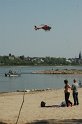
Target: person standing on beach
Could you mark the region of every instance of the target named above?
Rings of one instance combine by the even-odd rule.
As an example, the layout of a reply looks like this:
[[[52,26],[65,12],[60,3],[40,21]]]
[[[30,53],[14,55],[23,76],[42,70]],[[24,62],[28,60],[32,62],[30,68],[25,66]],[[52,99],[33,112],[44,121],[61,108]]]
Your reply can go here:
[[[69,107],[70,104],[72,107],[72,102],[69,100],[71,87],[68,82],[68,80],[64,80],[65,85],[64,89],[65,97],[66,106]]]
[[[74,78],[72,86],[73,93],[74,105],[79,105],[78,96],[78,88],[79,86],[76,80]]]

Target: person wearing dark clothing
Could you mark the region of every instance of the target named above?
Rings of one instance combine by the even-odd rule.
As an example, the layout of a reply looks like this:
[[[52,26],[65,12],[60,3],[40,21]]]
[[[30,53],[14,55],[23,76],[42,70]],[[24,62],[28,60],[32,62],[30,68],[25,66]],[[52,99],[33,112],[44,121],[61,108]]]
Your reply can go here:
[[[74,105],[79,105],[78,96],[78,84],[76,80],[74,78],[72,86],[73,93]]]
[[[64,89],[65,97],[66,106],[69,107],[70,104],[72,107],[72,103],[69,99],[70,95],[70,91],[71,87],[68,83],[68,80],[64,80],[65,85]]]

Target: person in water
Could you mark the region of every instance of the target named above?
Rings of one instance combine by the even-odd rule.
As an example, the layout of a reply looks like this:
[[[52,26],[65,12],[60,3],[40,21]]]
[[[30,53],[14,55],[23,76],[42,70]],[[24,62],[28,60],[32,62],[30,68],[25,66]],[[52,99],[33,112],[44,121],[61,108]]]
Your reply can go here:
[[[68,108],[71,104],[72,107],[72,102],[69,100],[71,87],[68,82],[68,80],[64,80],[64,84],[65,84],[64,88],[65,98],[66,105]]]

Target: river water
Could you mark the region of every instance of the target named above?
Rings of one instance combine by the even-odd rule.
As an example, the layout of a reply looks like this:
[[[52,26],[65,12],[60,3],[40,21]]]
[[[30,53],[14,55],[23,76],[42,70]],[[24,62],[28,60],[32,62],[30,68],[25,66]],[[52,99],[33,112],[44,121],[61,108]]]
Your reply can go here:
[[[17,90],[21,91],[26,89],[26,90],[30,89],[28,90],[37,89],[44,89],[51,88],[56,89],[65,87],[64,86],[64,79],[68,79],[68,80],[71,86],[72,82],[73,84],[73,79],[75,78],[79,81],[77,82],[82,82],[82,75],[73,75],[69,74],[71,75],[53,74],[31,74],[31,72],[39,70],[51,70],[53,67],[53,70],[58,69],[75,69],[82,70],[82,66],[1,66],[0,69],[0,92],[8,92],[17,91]],[[13,70],[19,72],[21,72],[21,76],[17,77],[5,77],[5,72],[6,74],[9,70]]]

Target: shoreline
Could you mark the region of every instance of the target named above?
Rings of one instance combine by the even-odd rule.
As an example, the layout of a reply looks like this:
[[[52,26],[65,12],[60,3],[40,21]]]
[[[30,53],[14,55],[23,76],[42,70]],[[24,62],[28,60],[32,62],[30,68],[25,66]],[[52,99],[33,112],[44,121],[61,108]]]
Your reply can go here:
[[[45,123],[52,124],[50,123],[57,124],[62,124],[69,121],[72,123],[81,122],[82,124],[82,90],[80,87],[79,89],[79,98],[80,104],[78,106],[66,107],[59,107],[59,106],[64,99],[64,89],[56,89],[41,91],[27,92],[26,91],[24,95],[24,92],[16,92],[6,93],[0,94],[0,122],[2,122],[2,124],[16,124],[16,122],[19,112],[21,105],[23,101],[24,99],[24,101],[20,114],[18,122],[18,124],[47,124]],[[40,105],[41,101],[47,102],[46,103],[46,107],[41,108]],[[70,95],[70,99],[73,103],[72,93],[72,91]]]
[[[29,90],[31,89],[20,90],[12,91],[0,92],[0,94],[13,93],[25,93],[23,92],[27,93],[31,93],[35,92],[33,93],[38,92],[48,91],[57,90],[61,90],[63,88],[47,88],[43,89],[33,89]]]

